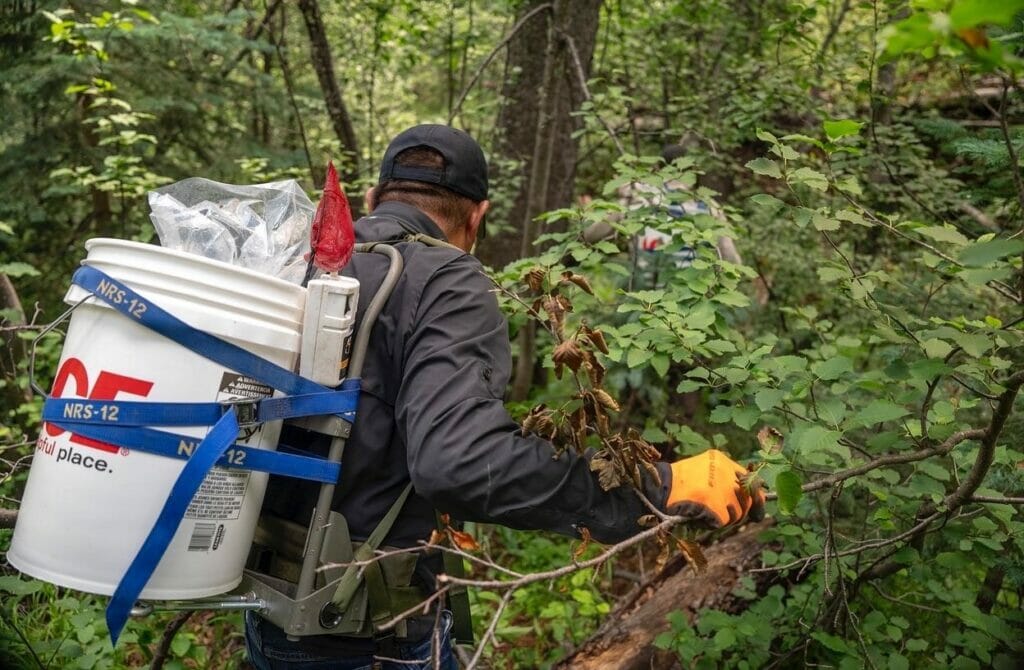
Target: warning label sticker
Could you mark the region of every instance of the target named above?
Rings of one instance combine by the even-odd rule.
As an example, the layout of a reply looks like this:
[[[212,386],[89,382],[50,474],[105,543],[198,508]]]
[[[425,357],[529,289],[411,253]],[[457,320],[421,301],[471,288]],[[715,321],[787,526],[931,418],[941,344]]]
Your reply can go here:
[[[184,516],[190,519],[229,520],[238,519],[249,480],[250,472],[232,469],[213,468],[207,475],[192,500]]]
[[[217,398],[218,401],[222,401],[234,399],[259,398],[270,397],[273,393],[273,389],[269,386],[250,377],[231,372],[225,372],[222,377]]]

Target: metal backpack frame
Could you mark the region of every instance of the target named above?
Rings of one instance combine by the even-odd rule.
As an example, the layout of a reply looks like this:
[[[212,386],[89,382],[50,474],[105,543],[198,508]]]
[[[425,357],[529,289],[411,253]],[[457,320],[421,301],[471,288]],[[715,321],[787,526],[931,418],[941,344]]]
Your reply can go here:
[[[206,610],[243,610],[257,612],[296,640],[309,635],[351,634],[351,629],[338,630],[356,598],[365,596],[372,622],[356,622],[384,645],[390,645],[395,635],[381,626],[425,598],[387,586],[376,551],[390,530],[413,486],[410,482],[369,537],[354,551],[343,517],[330,509],[340,471],[343,453],[355,416],[361,375],[372,329],[404,270],[404,259],[391,241],[355,244],[356,253],[381,253],[389,258],[389,267],[354,336],[348,376],[338,389],[325,388],[208,334],[197,331],[94,267],[82,266],[71,280],[125,315],[204,356],[289,393],[287,397],[212,403],[167,403],[110,401],[119,406],[121,421],[112,426],[101,418],[67,419],[63,407],[78,400],[51,398],[31,378],[32,387],[46,398],[42,419],[82,435],[133,449],[179,458],[178,436],[144,426],[213,425],[208,434],[190,456],[156,524],[111,599],[106,618],[114,643],[129,616],[145,616],[155,611]],[[225,451],[231,447],[248,451],[244,467],[320,482],[320,490],[306,534],[298,578],[296,583],[246,568],[241,583],[230,593],[205,599],[143,603],[136,600],[177,529],[189,501],[212,466],[238,467],[224,458]],[[241,427],[284,418],[294,425],[332,437],[326,460],[232,445]],[[455,637],[465,643],[473,642],[466,589],[448,591],[449,604],[455,615]],[[103,294],[105,286],[114,286],[137,304],[147,304],[144,318]],[[447,574],[460,575],[464,569],[460,558],[444,551],[444,567]],[[71,307],[50,327],[41,332],[33,344],[30,370],[34,370],[35,344],[89,298]],[[403,241],[450,247],[444,242],[422,235],[408,235]],[[317,576],[325,564],[346,564],[343,569],[325,570],[326,583],[316,587]]]

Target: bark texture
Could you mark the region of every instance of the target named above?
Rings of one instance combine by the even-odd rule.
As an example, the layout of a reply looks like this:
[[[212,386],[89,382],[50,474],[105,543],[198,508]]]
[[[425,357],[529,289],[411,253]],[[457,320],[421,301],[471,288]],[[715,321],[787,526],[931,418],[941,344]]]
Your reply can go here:
[[[510,42],[503,96],[508,102],[499,117],[499,137],[496,153],[503,163],[493,174],[493,183],[500,186],[515,185],[509,208],[504,212],[497,211],[492,219],[507,222],[508,229],[481,242],[476,253],[485,264],[499,268],[532,252],[539,229],[534,219],[543,212],[568,206],[572,202],[578,146],[573,134],[582,122],[571,114],[585,99],[579,73],[582,68],[584,79],[589,76],[600,16],[601,0],[553,0],[550,11],[541,11],[527,21]],[[536,326],[531,322],[520,332],[516,345],[518,355],[510,392],[510,399],[521,400],[526,397],[535,372]],[[546,2],[531,0],[520,8],[519,18],[524,17]],[[570,34],[580,61],[580,69],[576,64],[567,39]]]
[[[579,107],[583,99],[574,64],[563,35],[571,33],[585,73],[589,77],[599,21],[601,2],[597,0],[554,0],[551,10],[538,12],[524,24],[509,43],[502,97],[507,101],[498,118],[499,135],[494,154],[502,161],[516,161],[515,167],[495,166],[491,183],[502,185],[517,184],[506,211],[496,211],[492,219],[507,223],[512,229],[489,237],[480,243],[477,254],[485,264],[500,268],[521,256],[525,248],[528,252],[537,233],[529,223],[541,212],[570,205],[572,198],[578,145],[572,134],[582,123],[570,113]],[[522,18],[541,5],[548,4],[546,0],[531,0],[520,7],[518,17]]]
[[[742,611],[747,603],[731,594],[741,576],[749,569],[758,565],[763,547],[757,540],[757,535],[773,522],[769,521],[748,525],[737,533],[705,550],[708,566],[702,574],[697,574],[681,556],[669,562],[663,570],[621,602],[595,634],[555,667],[559,670],[646,670],[650,668],[676,668],[678,664],[673,656],[655,648],[653,642],[656,636],[669,628],[665,615],[674,611],[682,611],[692,623],[701,608],[710,607],[732,612]]]

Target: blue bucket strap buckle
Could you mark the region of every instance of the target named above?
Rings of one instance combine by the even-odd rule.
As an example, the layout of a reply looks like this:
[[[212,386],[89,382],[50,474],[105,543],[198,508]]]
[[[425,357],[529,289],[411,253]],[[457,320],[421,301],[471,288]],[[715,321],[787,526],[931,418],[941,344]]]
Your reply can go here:
[[[263,422],[259,418],[259,399],[245,398],[238,398],[224,401],[221,401],[222,416],[230,411],[234,409],[237,422],[240,428],[250,428],[255,427]]]

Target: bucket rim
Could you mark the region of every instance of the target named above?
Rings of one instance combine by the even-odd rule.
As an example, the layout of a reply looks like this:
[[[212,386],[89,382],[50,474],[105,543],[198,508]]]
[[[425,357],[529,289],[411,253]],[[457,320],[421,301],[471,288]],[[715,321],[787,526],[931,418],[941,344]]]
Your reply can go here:
[[[305,293],[305,289],[301,285],[255,270],[191,253],[154,244],[106,237],[100,237],[87,239],[84,246],[87,253],[97,246],[118,247],[150,253],[166,254],[177,258],[185,262],[232,270],[258,281],[292,291],[297,294]],[[84,258],[82,264],[89,259]]]

